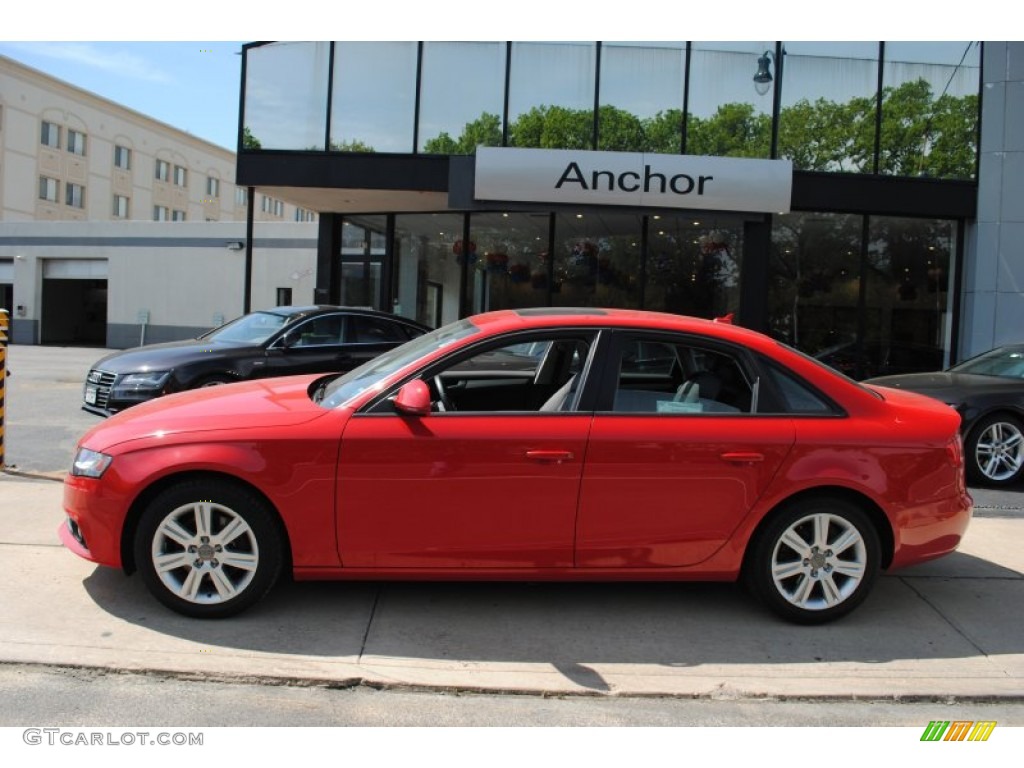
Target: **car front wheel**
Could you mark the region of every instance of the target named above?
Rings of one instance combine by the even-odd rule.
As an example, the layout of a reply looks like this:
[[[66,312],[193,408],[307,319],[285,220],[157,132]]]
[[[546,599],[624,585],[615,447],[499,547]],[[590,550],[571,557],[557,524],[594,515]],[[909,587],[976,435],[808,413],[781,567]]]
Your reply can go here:
[[[843,499],[822,497],[799,501],[780,511],[754,540],[745,575],[749,587],[770,609],[787,620],[803,624],[819,624],[839,618],[856,608],[867,596],[878,574],[881,549],[877,532],[864,512],[855,505]]]
[[[972,481],[991,486],[1007,486],[1018,482],[1024,474],[1024,428],[1017,418],[1008,414],[994,414],[979,421],[971,431],[966,442],[967,468],[968,476]]]
[[[135,562],[148,589],[164,605],[184,615],[201,618],[219,618],[236,614],[260,600],[278,580],[282,566],[282,545],[273,512],[262,498],[250,489],[218,480],[185,481],[164,491],[147,506],[140,519],[134,546]]]

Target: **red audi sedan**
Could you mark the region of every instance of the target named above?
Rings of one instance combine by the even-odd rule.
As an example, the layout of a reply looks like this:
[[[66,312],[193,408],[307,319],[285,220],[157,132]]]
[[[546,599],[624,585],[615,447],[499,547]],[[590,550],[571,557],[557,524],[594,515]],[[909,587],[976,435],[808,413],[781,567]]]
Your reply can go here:
[[[155,597],[175,611],[195,617],[227,617],[257,603],[287,570],[297,579],[537,580],[742,580],[773,611],[794,622],[819,623],[841,617],[863,602],[879,573],[941,556],[957,548],[972,514],[955,409],[908,392],[861,385],[768,337],[724,322],[629,310],[544,308],[494,312],[464,319],[417,338],[343,375],[310,375],[245,382],[172,395],[131,408],[96,426],[81,439],[64,491],[63,544],[87,560],[139,574]]]

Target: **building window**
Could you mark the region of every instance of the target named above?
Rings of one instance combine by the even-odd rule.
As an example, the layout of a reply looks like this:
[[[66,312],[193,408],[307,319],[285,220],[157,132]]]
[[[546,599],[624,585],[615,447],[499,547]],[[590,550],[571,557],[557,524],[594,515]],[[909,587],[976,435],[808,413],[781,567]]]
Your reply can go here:
[[[115,167],[125,170],[130,170],[131,149],[118,145],[116,145],[114,149],[114,163]]]
[[[129,198],[125,196],[115,194],[113,197],[113,216],[117,218],[129,218],[129,213],[130,209],[129,204]]]
[[[58,202],[59,196],[59,182],[54,179],[46,177],[40,177],[39,192],[39,199],[54,203]]]
[[[280,201],[274,200],[274,215],[280,217],[284,217],[284,203]]]
[[[207,177],[206,184],[206,194],[208,198],[219,198],[220,194],[220,180],[214,177]]]
[[[261,211],[265,213],[270,212],[272,202],[270,198],[264,195],[261,200]]]
[[[180,222],[186,220],[186,214],[184,211],[175,209],[172,213],[172,221]]]
[[[155,179],[162,181],[169,181],[170,175],[170,164],[166,161],[157,159],[155,167]]]
[[[187,173],[185,168],[180,166],[174,165],[174,185],[182,187],[186,186],[187,180]]]
[[[237,187],[235,191],[235,201],[236,205],[243,206],[247,206],[248,199],[247,190],[241,187]]]
[[[85,188],[81,185],[70,182],[66,184],[65,193],[65,203],[69,206],[81,209],[85,207]]]
[[[84,156],[86,153],[86,134],[69,128],[67,135],[67,151],[77,155]]]
[[[51,122],[43,121],[41,125],[41,145],[53,148],[59,148],[60,144],[61,127]]]
[[[291,305],[292,299],[292,288],[288,287],[278,287],[276,290],[276,306],[287,306]]]
[[[153,220],[163,222],[170,220],[170,208],[163,206],[154,206],[153,213]]]

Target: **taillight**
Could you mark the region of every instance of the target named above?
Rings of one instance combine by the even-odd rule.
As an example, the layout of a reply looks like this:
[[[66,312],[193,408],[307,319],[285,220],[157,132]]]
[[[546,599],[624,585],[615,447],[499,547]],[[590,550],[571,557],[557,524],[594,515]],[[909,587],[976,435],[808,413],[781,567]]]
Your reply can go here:
[[[964,465],[964,460],[962,436],[958,433],[946,443],[946,451],[951,463],[954,467],[959,468]]]

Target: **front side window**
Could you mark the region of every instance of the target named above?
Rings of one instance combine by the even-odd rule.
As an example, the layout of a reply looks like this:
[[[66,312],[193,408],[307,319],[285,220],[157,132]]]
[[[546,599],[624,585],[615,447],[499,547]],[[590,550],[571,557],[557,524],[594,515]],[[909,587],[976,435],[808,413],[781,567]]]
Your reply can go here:
[[[86,154],[86,134],[69,128],[67,136],[67,151],[71,153],[83,156]]]
[[[311,347],[334,346],[341,344],[344,338],[345,316],[338,314],[313,318],[290,330],[286,337],[286,344],[290,347]]]

